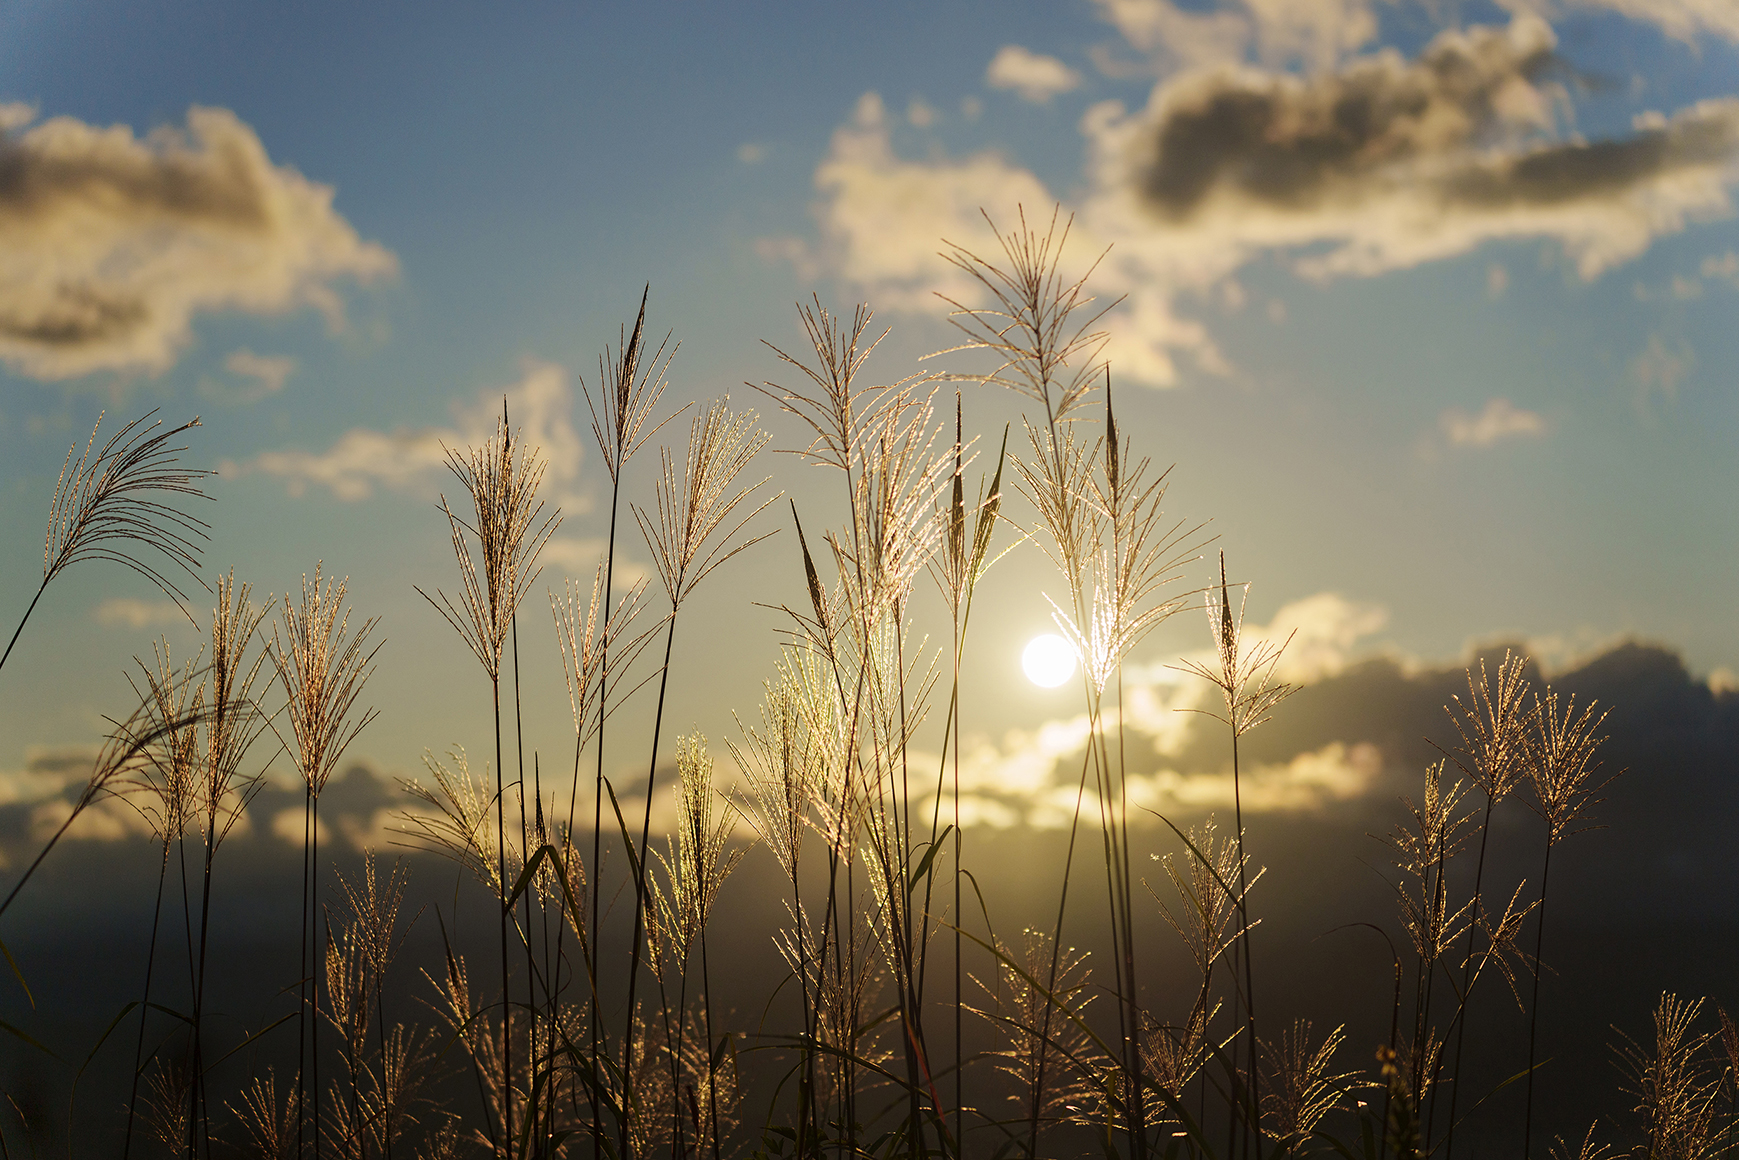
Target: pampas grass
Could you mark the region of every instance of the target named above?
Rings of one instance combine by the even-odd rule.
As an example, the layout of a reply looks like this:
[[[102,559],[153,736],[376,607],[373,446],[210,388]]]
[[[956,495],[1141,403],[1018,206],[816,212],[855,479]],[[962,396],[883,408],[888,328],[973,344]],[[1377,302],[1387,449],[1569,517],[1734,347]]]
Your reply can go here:
[[[575,740],[568,794],[544,791],[518,661],[517,616],[561,517],[542,497],[543,460],[502,417],[480,445],[447,451],[463,501],[439,503],[459,577],[453,592],[419,588],[489,679],[495,760],[475,766],[457,745],[408,783],[402,842],[456,863],[453,900],[412,913],[406,862],[366,857],[321,885],[319,798],[375,713],[363,700],[378,651],[373,618],[352,626],[346,580],[303,576],[300,591],[257,607],[233,572],[218,578],[207,642],[190,660],[162,641],[131,677],[139,708],[119,723],[66,817],[0,905],[0,917],[78,816],[111,797],[137,810],[151,829],[159,875],[123,1153],[159,1147],[198,1160],[234,1143],[256,1156],[641,1160],[954,1160],[1091,1153],[1134,1160],[1243,1160],[1331,1153],[1360,1160],[1448,1155],[1464,1120],[1532,1148],[1548,877],[1557,845],[1594,824],[1605,711],[1528,683],[1524,656],[1469,672],[1437,761],[1419,771],[1388,843],[1398,914],[1363,926],[1396,935],[1393,978],[1312,1026],[1259,984],[1252,947],[1269,878],[1246,823],[1246,736],[1286,706],[1285,643],[1245,636],[1246,585],[1203,567],[1203,525],[1165,513],[1169,474],[1143,456],[1114,411],[1101,304],[1064,253],[1071,223],[1055,213],[1047,225],[993,231],[1000,254],[946,253],[980,295],[945,305],[979,367],[874,379],[872,313],[798,304],[801,356],[769,346],[789,385],[759,385],[801,435],[787,450],[822,472],[792,505],[794,607],[775,605],[782,646],[759,705],[723,742],[734,784],[702,734],[661,735],[684,690],[674,633],[700,584],[768,537],[759,416],[722,399],[697,407],[637,493],[629,461],[660,436],[673,342],[648,353],[647,292],[586,396],[611,493],[610,538],[590,579],[547,592]],[[1082,751],[1048,928],[1002,938],[969,858],[962,754],[975,603],[998,558],[1030,540],[1053,566],[1052,617],[1079,653]],[[241,823],[271,759],[292,762],[304,789],[297,1056],[222,1087],[213,993],[223,967],[210,949],[216,851]],[[204,473],[178,466],[172,435],[134,424],[67,466],[51,510],[43,586],[78,559],[117,559],[179,598],[177,566],[196,581],[203,525],[173,505]],[[1638,1156],[1714,1156],[1731,1149],[1739,1032],[1668,993],[1641,1040],[1620,1039],[1626,1106],[1553,1154],[1598,1160],[1628,1122]],[[1122,672],[1172,617],[1203,609],[1211,647],[1175,666],[1207,683],[1194,708],[1222,722],[1231,815],[1140,829],[1141,767],[1125,730]],[[736,870],[765,855],[779,885],[758,1022],[710,963]],[[1530,1026],[1521,1115],[1458,1093],[1470,1010],[1505,1018],[1513,999]],[[190,1007],[160,1047],[147,1049],[148,1026],[166,1025],[161,980],[181,952],[159,933],[170,856],[195,842],[202,887],[182,889]],[[1007,392],[1028,412],[982,464],[964,388],[939,413],[939,381],[974,382]],[[1539,887],[1515,877],[1511,833],[1493,817],[1514,794],[1543,826]],[[501,980],[467,960],[457,926],[472,898],[494,908]],[[647,579],[618,583],[616,524],[625,504],[651,559]],[[1095,825],[1105,873],[1104,907],[1080,905],[1077,851],[1092,846]],[[500,701],[511,668],[518,771],[507,776]],[[1162,991],[1155,935],[1182,955],[1183,985]],[[596,765],[589,860],[579,783],[588,745]],[[624,743],[647,765],[644,783],[612,784]],[[400,956],[439,938],[440,963],[413,976]],[[652,829],[654,800],[674,802],[674,829],[661,843]],[[649,728],[617,725],[631,701]]]

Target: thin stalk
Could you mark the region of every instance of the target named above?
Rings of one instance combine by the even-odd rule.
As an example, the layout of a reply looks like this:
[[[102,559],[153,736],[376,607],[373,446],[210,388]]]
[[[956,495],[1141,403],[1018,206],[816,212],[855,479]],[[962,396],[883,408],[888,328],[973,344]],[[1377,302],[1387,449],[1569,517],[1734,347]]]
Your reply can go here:
[[[310,950],[309,969],[312,998],[310,1029],[311,1048],[309,1061],[314,1095],[313,1122],[313,1143],[316,1160],[322,1155],[322,1137],[320,1129],[320,1116],[322,1097],[319,1075],[319,1016],[321,971],[319,965],[322,961],[319,935],[320,925],[315,914],[310,914],[310,928],[313,932],[313,944]],[[310,852],[310,892],[318,899],[318,793],[313,793],[310,803],[311,831]]]
[[[1529,1160],[1531,1153],[1531,1132],[1540,984],[1542,969],[1541,960],[1547,888],[1551,855],[1554,843],[1548,838],[1543,866],[1539,910],[1536,928],[1536,940],[1534,978],[1530,1008],[1529,1046],[1524,1123],[1524,1160]]]
[[[1249,1042],[1249,1106],[1257,1158],[1261,1157],[1259,1062],[1254,1009],[1252,956],[1250,949],[1250,929],[1247,907],[1247,883],[1245,860],[1244,831],[1242,823],[1239,751],[1237,733],[1234,727],[1232,740],[1235,822],[1237,830],[1240,895],[1238,901],[1243,946],[1244,1004]]]
[[[627,999],[627,1020],[623,1052],[623,1071],[625,1092],[632,1094],[632,1059],[637,980],[642,941],[645,934],[646,877],[649,846],[650,818],[656,783],[657,751],[668,684],[669,667],[672,654],[677,608],[673,605],[667,636],[667,648],[661,672],[647,783],[647,794],[640,840],[634,916]],[[627,1120],[624,1116],[620,1133],[620,1157],[628,1157]],[[632,1101],[625,1097],[625,1105]]]
[[[303,1156],[305,1146],[307,1067],[308,984],[311,971],[308,962],[308,944],[312,822],[311,817],[312,793],[306,792],[304,806],[304,822],[303,863],[301,881],[302,903],[300,937],[298,992],[297,1144],[297,1157]]]
[[[128,1111],[128,1118],[122,1160],[129,1158],[140,1076],[143,1066],[143,1049],[159,929],[162,899],[169,857],[169,842],[166,838],[164,844],[154,910],[153,924],[148,953],[144,994],[141,1003],[141,1015]]]
[[[1455,1064],[1450,1080],[1449,1124],[1444,1147],[1444,1160],[1452,1160],[1457,1107],[1466,1023],[1461,1017],[1467,1006],[1473,959],[1472,950],[1474,935],[1482,911],[1482,880],[1494,800],[1488,792],[1484,818],[1481,828],[1480,852],[1476,865],[1472,915],[1468,927],[1460,1006],[1457,1017],[1460,1022],[1458,1029]]]
[[[49,582],[45,579],[40,586],[14,632],[3,654],[0,654],[0,667],[2,667],[20,636],[24,627],[46,588]]]
[[[703,924],[700,931],[703,983],[702,998],[707,1044],[709,1108],[710,1126],[714,1160],[720,1160],[720,1149],[716,1085],[715,1048],[711,1007],[710,969],[708,962],[706,928]]]
[[[522,863],[529,858],[530,849],[524,798],[523,741],[523,720],[521,704],[521,683],[518,663],[517,640],[517,607],[512,614],[510,630],[514,687],[516,744]],[[527,969],[527,984],[529,989],[536,974],[530,935],[531,921],[532,890],[528,887],[522,897],[524,912],[524,940]],[[528,1140],[535,1138],[536,1102],[530,1097],[535,1088],[535,1060],[528,1058],[528,1104],[525,1115],[532,1121],[532,1128],[527,1135]],[[533,1058],[537,1041],[536,1010],[533,994],[528,990],[526,1008],[530,1015],[529,1044]]]
[[[1053,931],[1051,960],[1047,980],[1042,1031],[1038,1041],[1033,1085],[1028,1147],[1028,1160],[1037,1160],[1037,1139],[1043,1092],[1043,1080],[1046,1049],[1050,1035],[1052,1007],[1050,995],[1054,994],[1059,967],[1061,936],[1081,808],[1089,765],[1092,759],[1090,754],[1083,759],[1083,766],[1070,828],[1070,833],[1063,872],[1056,923]]]
[[[503,991],[502,1006],[503,1076],[502,1099],[503,1143],[510,1151],[514,1140],[512,1102],[513,1098],[511,1032],[511,1005],[508,942],[509,916],[505,905],[508,887],[505,866],[505,851],[504,784],[502,764],[501,714],[498,676],[492,676],[497,786],[496,798],[499,901],[502,905],[498,923],[499,927]]]

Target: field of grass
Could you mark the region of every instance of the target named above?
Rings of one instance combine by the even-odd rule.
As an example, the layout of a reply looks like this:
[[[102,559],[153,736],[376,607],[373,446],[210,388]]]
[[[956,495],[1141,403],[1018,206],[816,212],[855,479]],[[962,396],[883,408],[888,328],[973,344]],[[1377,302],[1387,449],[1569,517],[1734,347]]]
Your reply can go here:
[[[1553,878],[1618,772],[1602,761],[1606,708],[1537,682],[1520,654],[1473,666],[1383,844],[1391,906],[1336,934],[1379,969],[1333,990],[1332,1021],[1299,995],[1280,898],[1239,792],[1251,737],[1295,692],[1275,674],[1288,642],[1245,638],[1243,592],[1200,527],[1164,513],[1166,475],[1119,433],[1096,304],[1065,254],[1066,222],[1008,229],[1001,254],[950,254],[992,307],[954,306],[962,345],[891,386],[863,380],[876,337],[868,312],[799,308],[811,349],[775,352],[784,375],[764,393],[813,436],[795,451],[823,470],[801,501],[769,494],[754,465],[768,443],[755,414],[723,400],[681,414],[662,405],[668,354],[647,341],[644,303],[587,400],[611,487],[609,547],[591,584],[549,593],[571,698],[574,754],[547,772],[523,744],[518,631],[545,632],[538,556],[560,517],[539,498],[542,466],[505,414],[484,445],[449,450],[457,502],[442,501],[458,572],[420,588],[487,680],[493,752],[431,761],[402,825],[409,848],[335,866],[320,801],[368,724],[378,627],[319,566],[282,602],[259,602],[233,571],[210,582],[216,608],[199,612],[202,471],[183,464],[189,430],[139,422],[71,457],[51,509],[41,593],[69,566],[100,560],[131,567],[187,606],[207,637],[197,657],[171,657],[167,642],[132,672],[137,696],[61,825],[0,899],[0,940],[83,812],[119,800],[154,832],[144,957],[106,965],[138,990],[87,1042],[41,1042],[17,1013],[55,992],[11,962],[3,1029],[32,1065],[72,1072],[74,1104],[0,1110],[0,1153],[203,1156],[1113,1156],[1134,1157],[1717,1156],[1734,1145],[1739,1031],[1722,1008],[1663,993],[1649,1028],[1611,1035],[1623,1083],[1595,1124],[1548,1123],[1535,1094],[1574,965],[1558,958]],[[973,597],[1019,540],[1044,550],[1058,575],[1055,622],[1074,647],[1088,742],[1073,784],[1069,826],[1041,847],[1039,923],[1001,927],[977,862],[1000,841],[961,823],[960,667],[974,641]],[[808,602],[785,610],[783,657],[735,737],[676,736],[666,723],[667,676],[684,607],[698,586],[777,528],[801,560]],[[1181,666],[1209,688],[1234,792],[1230,815],[1174,824],[1130,796],[1121,678],[1128,653],[1171,617],[1192,617],[1211,650]],[[299,857],[271,864],[300,924],[244,957],[223,930],[226,882],[269,888],[224,848],[275,760],[294,764],[304,809]],[[1020,430],[969,434],[954,380],[1012,390],[1028,414]],[[744,878],[756,883],[758,927],[718,924],[722,898]],[[651,553],[651,578],[624,585],[614,567],[630,536]],[[626,494],[623,468],[638,453],[660,457],[652,495]],[[662,780],[676,791],[674,830],[656,833],[652,807]],[[80,1098],[76,1083],[96,1059],[122,1077]],[[645,781],[625,787],[605,774],[639,752]],[[648,733],[613,716],[630,698],[650,707]],[[1531,827],[1493,824],[1519,803],[1533,812]],[[1492,1012],[1521,1012],[1495,1040]],[[460,869],[449,895],[437,858]]]

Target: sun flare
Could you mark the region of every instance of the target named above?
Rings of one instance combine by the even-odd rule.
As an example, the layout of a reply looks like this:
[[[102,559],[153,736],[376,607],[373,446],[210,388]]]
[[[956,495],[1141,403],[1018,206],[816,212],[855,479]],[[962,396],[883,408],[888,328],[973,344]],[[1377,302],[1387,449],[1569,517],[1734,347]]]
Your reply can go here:
[[[1021,663],[1026,676],[1036,685],[1046,688],[1059,687],[1074,674],[1076,667],[1076,652],[1072,645],[1056,634],[1043,634],[1032,639],[1026,646],[1022,654]]]

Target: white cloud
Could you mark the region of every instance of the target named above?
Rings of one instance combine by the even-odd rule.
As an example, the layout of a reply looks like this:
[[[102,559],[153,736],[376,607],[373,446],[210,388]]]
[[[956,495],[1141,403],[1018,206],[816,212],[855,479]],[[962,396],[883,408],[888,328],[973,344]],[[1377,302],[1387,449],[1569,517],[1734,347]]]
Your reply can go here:
[[[913,97],[908,104],[906,117],[909,123],[913,126],[920,129],[929,128],[936,124],[940,117],[940,113],[920,97]]]
[[[1458,408],[1447,409],[1440,418],[1440,425],[1451,446],[1487,448],[1504,439],[1542,435],[1545,431],[1545,422],[1541,414],[1516,407],[1505,398],[1494,397],[1487,402],[1476,416]]]
[[[1318,71],[1330,69],[1348,54],[1368,44],[1377,35],[1377,22],[1368,0],[1244,0],[1254,19],[1258,52],[1264,61],[1274,66],[1297,60]]]
[[[186,617],[178,605],[168,600],[147,601],[134,598],[112,598],[102,601],[95,609],[93,614],[98,623],[111,627],[125,626],[136,630],[152,626],[187,621]]]
[[[563,369],[553,364],[528,360],[521,381],[505,390],[485,389],[472,407],[457,407],[454,426],[401,429],[389,433],[366,428],[352,428],[322,454],[293,450],[265,452],[244,466],[226,462],[224,472],[258,471],[285,479],[292,495],[301,495],[311,483],[328,489],[341,500],[359,500],[369,497],[377,485],[399,490],[426,487],[446,471],[448,447],[461,451],[493,435],[505,393],[509,420],[528,445],[539,450],[548,462],[547,483],[559,495],[576,484],[582,455],[581,439],[572,422],[572,398]]]
[[[741,145],[737,148],[736,155],[739,162],[745,165],[754,165],[759,163],[767,157],[771,148],[765,144],[756,142],[749,142]]]
[[[1191,67],[1241,60],[1253,35],[1250,18],[1238,13],[1224,10],[1197,13],[1182,10],[1169,0],[1094,0],[1101,18],[1114,26],[1130,46],[1165,63]]]
[[[1507,270],[1502,264],[1494,262],[1488,265],[1486,284],[1488,297],[1495,299],[1502,297],[1507,290],[1509,283],[1509,276]]]
[[[1246,67],[1221,66],[1178,73],[1155,87],[1146,108],[1131,112],[1115,101],[1096,104],[1080,120],[1088,161],[1074,209],[1071,252],[1080,263],[1113,246],[1094,277],[1094,292],[1127,299],[1105,322],[1113,338],[1107,352],[1122,378],[1164,387],[1178,380],[1180,355],[1212,374],[1229,368],[1206,328],[1185,306],[1217,299],[1216,287],[1258,256],[1280,254],[1299,275],[1316,280],[1372,275],[1463,255],[1492,240],[1535,238],[1555,241],[1589,280],[1695,219],[1729,213],[1739,147],[1739,98],[1705,101],[1671,114],[1640,118],[1631,133],[1592,142],[1559,131],[1562,88],[1542,77],[1556,44],[1548,25],[1523,15],[1507,27],[1443,32],[1413,61],[1389,49],[1355,59],[1336,72],[1304,77]],[[823,245],[806,253],[883,306],[922,312],[936,309],[931,290],[963,298],[973,288],[935,255],[944,237],[993,257],[979,209],[1013,229],[1018,205],[1042,221],[1058,197],[1032,171],[996,152],[908,160],[894,151],[880,98],[868,92],[816,171]],[[1166,6],[1120,0],[1102,4],[1138,46],[1160,37],[1133,14],[1166,15]],[[1351,131],[1341,113],[1349,107],[1369,112]]]
[[[366,282],[395,272],[396,259],[385,247],[362,240],[332,205],[334,191],[270,160],[255,131],[228,110],[193,107],[184,130],[162,126],[140,139],[126,126],[97,127],[63,115],[32,126],[35,111],[14,104],[0,109],[0,166],[10,175],[0,188],[0,357],[19,373],[42,379],[62,379],[101,370],[161,372],[173,364],[190,337],[192,315],[222,309],[270,315],[312,305],[336,328],[343,324],[343,306],[334,284],[348,277]]]
[[[1583,6],[1603,8],[1619,13],[1630,19],[1656,25],[1668,36],[1692,44],[1702,35],[1713,35],[1739,44],[1739,5],[1730,0],[1575,0]]]
[[[986,83],[992,88],[1016,91],[1023,99],[1033,103],[1046,103],[1055,96],[1079,87],[1081,79],[1079,73],[1054,57],[1034,53],[1020,45],[1008,44],[999,49],[986,70]]]

